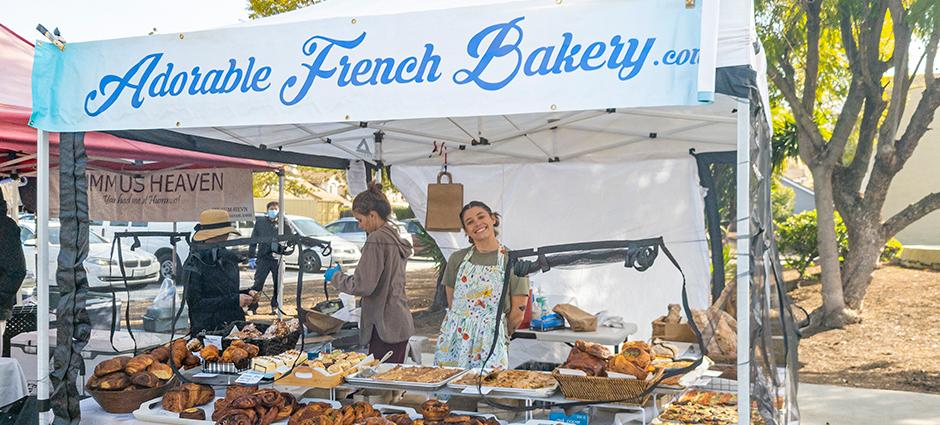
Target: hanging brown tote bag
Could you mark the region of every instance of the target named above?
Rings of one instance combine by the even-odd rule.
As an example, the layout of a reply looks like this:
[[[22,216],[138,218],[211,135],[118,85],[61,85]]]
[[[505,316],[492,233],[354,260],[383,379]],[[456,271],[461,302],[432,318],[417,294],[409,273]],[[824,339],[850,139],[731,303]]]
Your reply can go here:
[[[463,184],[453,183],[452,175],[446,171],[441,171],[437,177],[437,183],[428,184],[428,197],[425,227],[427,231],[446,231],[450,232],[462,230],[462,224],[459,217],[460,211],[463,206]],[[447,176],[447,183],[442,183],[442,177]]]

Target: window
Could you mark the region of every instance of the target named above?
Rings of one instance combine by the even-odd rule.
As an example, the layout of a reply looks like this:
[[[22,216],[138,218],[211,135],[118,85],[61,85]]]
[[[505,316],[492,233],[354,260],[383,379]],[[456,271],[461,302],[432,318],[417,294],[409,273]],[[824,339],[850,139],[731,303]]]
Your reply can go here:
[[[103,221],[95,220],[93,220],[89,222],[90,227],[91,226],[101,226],[103,223]]]
[[[110,224],[110,226],[115,227],[126,227],[130,224],[129,223],[128,221],[111,221]]]
[[[20,229],[20,235],[21,243],[25,243],[26,241],[31,239],[35,239],[35,236],[33,232],[27,228],[21,226]]]
[[[336,234],[343,233],[344,223],[340,222],[338,223],[333,223],[327,226],[326,225],[326,229],[332,233]]]
[[[132,222],[129,224],[133,227],[147,227],[149,223],[145,222]]]

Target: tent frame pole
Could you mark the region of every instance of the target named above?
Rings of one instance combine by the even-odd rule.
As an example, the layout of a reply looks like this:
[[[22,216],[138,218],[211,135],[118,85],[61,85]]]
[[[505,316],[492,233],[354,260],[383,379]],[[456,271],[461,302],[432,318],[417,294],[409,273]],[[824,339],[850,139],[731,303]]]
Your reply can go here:
[[[49,377],[50,373],[49,314],[50,305],[49,294],[49,228],[50,202],[49,198],[50,178],[49,149],[49,134],[43,130],[37,129],[37,245],[38,257],[36,262],[37,290],[38,307],[37,312],[37,332],[38,338],[37,347],[37,402],[39,409],[39,424],[50,424],[51,406],[49,402],[50,394],[50,384]]]
[[[285,193],[285,168],[277,171],[278,177],[278,234],[283,236],[285,225],[284,211]],[[282,319],[281,314],[281,309],[283,305],[283,285],[284,275],[286,271],[284,255],[280,255],[278,263],[278,271],[277,280],[275,284],[277,288],[277,293],[276,300],[278,304],[276,311],[278,319]],[[303,253],[301,252],[298,257],[299,267],[303,267],[302,260]],[[301,297],[302,294],[296,294],[297,297]]]
[[[739,425],[750,425],[750,313],[750,235],[750,159],[750,104],[748,99],[739,99],[737,109],[737,180],[736,203],[737,215],[736,219],[737,265],[736,286],[737,352],[737,381]]]

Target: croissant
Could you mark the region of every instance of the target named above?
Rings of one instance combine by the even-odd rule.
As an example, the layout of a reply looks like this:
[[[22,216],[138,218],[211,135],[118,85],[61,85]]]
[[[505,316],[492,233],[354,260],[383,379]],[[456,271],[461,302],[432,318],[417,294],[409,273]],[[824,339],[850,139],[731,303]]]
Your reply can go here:
[[[167,365],[167,364],[155,362],[149,367],[148,372],[156,376],[158,379],[166,381],[171,379],[173,376],[173,372],[170,366]]]
[[[221,363],[233,363],[237,365],[242,364],[248,361],[250,356],[247,351],[241,348],[237,347],[230,347],[224,351],[221,358]]]
[[[141,354],[129,360],[126,365],[125,370],[128,374],[133,375],[146,370],[154,363],[154,359],[149,355],[145,354]]]
[[[609,349],[604,346],[599,344],[581,340],[576,340],[575,347],[591,355],[599,358],[605,360],[609,359],[612,355]]]
[[[159,347],[149,352],[150,355],[156,362],[165,363],[169,360],[170,356],[170,350],[166,347]]]
[[[189,405],[188,407],[193,407],[205,405],[215,398],[215,392],[211,386],[201,384],[189,383],[181,385],[180,390],[188,393]]]
[[[95,367],[94,374],[95,377],[100,377],[124,370],[131,357],[126,356],[120,356],[101,362]]]
[[[178,388],[167,392],[164,396],[162,402],[162,406],[164,410],[177,413],[180,413],[193,406],[190,405],[188,397],[189,393],[185,391],[180,391]]]
[[[620,356],[633,363],[638,367],[642,369],[646,369],[652,361],[651,350],[650,346],[646,342],[640,341],[632,341],[630,342],[626,342],[622,345]]]
[[[147,371],[143,371],[135,374],[131,376],[131,382],[135,385],[148,388],[155,388],[163,384],[160,379],[152,373]]]
[[[183,361],[183,366],[186,368],[192,368],[200,365],[200,361],[198,357],[197,357],[191,353],[188,353],[186,358]]]
[[[204,361],[209,362],[218,362],[221,354],[218,347],[211,345],[207,345],[199,352],[200,356]]]
[[[170,346],[171,358],[173,364],[180,368],[183,364],[183,361],[187,356],[189,352],[186,347],[186,343],[181,339],[177,339],[172,342]]]
[[[130,378],[125,372],[116,372],[100,378],[98,382],[98,388],[102,390],[109,390],[113,391],[127,389],[131,384]]]
[[[231,347],[235,347],[240,348],[248,352],[250,357],[255,357],[259,354],[260,348],[255,345],[247,343],[241,340],[236,340],[232,342]]]
[[[618,355],[610,359],[607,367],[609,371],[631,375],[640,380],[646,380],[647,372],[645,368],[641,368],[636,364],[632,362],[622,355]]]

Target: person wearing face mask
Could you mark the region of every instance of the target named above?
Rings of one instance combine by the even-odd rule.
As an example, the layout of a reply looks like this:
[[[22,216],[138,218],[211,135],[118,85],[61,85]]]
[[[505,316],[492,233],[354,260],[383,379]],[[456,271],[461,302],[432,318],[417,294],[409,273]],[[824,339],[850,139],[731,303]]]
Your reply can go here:
[[[271,274],[274,284],[274,291],[271,300],[272,311],[276,311],[278,307],[278,285],[279,267],[278,260],[271,248],[271,244],[250,244],[249,249],[249,267],[255,269],[254,283],[251,289],[259,292],[263,291],[268,275]],[[278,235],[278,223],[279,203],[271,201],[266,206],[266,214],[264,218],[256,220],[250,238],[272,238]]]
[[[362,313],[360,327],[360,344],[368,344],[370,354],[379,359],[389,351],[393,352],[389,361],[393,363],[404,363],[409,338],[414,334],[413,320],[405,293],[405,267],[413,249],[410,242],[400,238],[398,231],[388,222],[391,211],[391,207],[379,184],[371,183],[367,191],[357,194],[352,205],[352,212],[359,225],[368,235],[361,252],[361,258],[353,275],[342,274],[339,265],[329,268],[324,274],[324,279],[332,284],[341,292],[362,297]]]
[[[508,368],[508,338],[511,334],[507,329],[513,330],[519,327],[523,319],[529,291],[528,278],[521,278],[511,273],[508,288],[509,292],[503,305],[498,305],[502,294],[508,250],[497,239],[500,215],[482,202],[472,201],[462,208],[460,219],[471,244],[469,248],[459,250],[450,256],[443,276],[449,308],[442,324],[435,357],[435,364],[442,366],[473,368],[484,366],[489,368]],[[495,335],[497,342],[492,355],[485,365],[483,363],[489,355]],[[502,315],[497,331],[495,324],[498,315]]]

